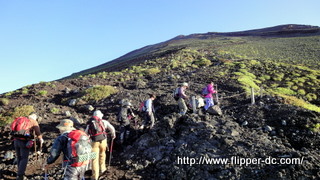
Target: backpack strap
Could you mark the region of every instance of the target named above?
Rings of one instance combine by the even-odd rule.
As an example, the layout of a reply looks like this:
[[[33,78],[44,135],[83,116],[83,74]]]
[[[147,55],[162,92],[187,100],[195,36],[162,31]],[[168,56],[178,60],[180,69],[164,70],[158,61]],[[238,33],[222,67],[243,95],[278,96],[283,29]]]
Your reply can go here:
[[[98,116],[93,116],[93,119],[100,123],[99,124],[101,124],[102,130],[103,130],[103,132],[105,132],[106,128],[103,122],[102,122],[102,119],[100,119]],[[100,121],[100,122],[99,121]]]

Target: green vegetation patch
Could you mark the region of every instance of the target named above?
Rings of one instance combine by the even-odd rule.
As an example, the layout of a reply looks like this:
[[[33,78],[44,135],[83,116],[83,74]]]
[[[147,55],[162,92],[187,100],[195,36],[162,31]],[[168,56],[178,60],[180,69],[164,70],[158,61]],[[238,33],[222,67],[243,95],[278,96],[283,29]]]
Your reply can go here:
[[[257,93],[260,89],[260,88],[257,84],[262,82],[258,80],[257,80],[255,75],[252,73],[251,73],[247,71],[249,70],[241,68],[243,69],[240,69],[236,72],[232,73],[237,76],[234,78],[239,82],[241,86],[245,91],[247,94],[251,94],[251,88],[254,88],[255,94],[257,94],[256,91]],[[245,67],[243,66],[239,65],[241,66],[239,67]]]
[[[23,105],[25,106],[20,106],[15,108],[12,114],[13,119],[14,118],[22,116],[27,116],[33,112],[35,112],[35,110],[33,106],[29,105]]]
[[[320,132],[320,123],[317,123],[313,125],[310,129],[314,132]]]
[[[297,64],[295,65],[304,64],[310,67],[320,67],[319,59],[320,55],[320,51],[319,46],[320,36],[308,36],[306,37],[299,37],[277,38],[263,38],[255,37],[257,38],[247,37],[242,38],[248,40],[244,43],[240,43],[234,44],[227,46],[221,46],[217,52],[218,52],[220,56],[227,57],[230,59],[235,59],[235,57],[244,57],[241,59],[246,59],[245,57],[252,59],[257,59],[272,60],[275,62],[282,62],[290,64]],[[301,69],[304,70],[303,65]]]
[[[87,89],[84,91],[84,95],[82,97],[83,100],[90,101],[98,101],[108,97],[113,94],[118,92],[118,90],[112,86],[106,85],[98,85],[100,86],[95,86]]]
[[[300,107],[313,111],[320,112],[320,107],[317,106],[307,102],[302,99],[300,99],[294,96],[289,96],[281,94],[278,94],[279,96],[284,98],[286,103],[294,105]]]
[[[8,111],[4,113],[0,114],[0,125],[4,125],[9,124],[16,118],[22,116],[28,116],[30,113],[35,112],[34,107],[30,105],[23,105],[25,106],[20,106],[15,108],[11,111]]]
[[[22,88],[21,93],[24,94],[28,94],[29,92],[28,88]]]
[[[10,101],[8,98],[0,98],[0,105],[8,105]]]
[[[144,73],[148,75],[154,75],[161,72],[162,71],[158,68],[152,68],[144,70]]]
[[[290,95],[296,95],[297,93],[297,92],[292,90],[288,88],[280,87],[278,87],[274,89],[273,92],[277,94]]]
[[[60,109],[58,108],[51,108],[50,111],[51,113],[56,114],[60,112]]]
[[[38,91],[37,95],[44,96],[45,96],[49,93],[45,90],[41,90],[39,91]]]
[[[211,61],[206,58],[203,57],[198,60],[194,61],[194,64],[201,67],[204,66],[209,66],[213,63]]]

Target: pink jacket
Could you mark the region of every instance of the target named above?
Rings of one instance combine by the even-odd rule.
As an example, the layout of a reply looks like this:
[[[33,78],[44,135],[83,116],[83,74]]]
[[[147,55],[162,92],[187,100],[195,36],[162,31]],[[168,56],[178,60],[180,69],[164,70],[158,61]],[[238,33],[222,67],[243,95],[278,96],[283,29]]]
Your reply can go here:
[[[207,87],[207,91],[208,89],[209,94],[206,95],[205,98],[213,98],[212,94],[217,92],[215,91],[213,85],[212,84],[208,84]]]

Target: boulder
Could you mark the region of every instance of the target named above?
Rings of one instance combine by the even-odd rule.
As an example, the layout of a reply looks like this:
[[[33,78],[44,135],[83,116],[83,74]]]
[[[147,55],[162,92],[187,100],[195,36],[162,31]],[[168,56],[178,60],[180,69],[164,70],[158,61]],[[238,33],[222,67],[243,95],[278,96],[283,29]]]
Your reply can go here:
[[[220,115],[221,116],[222,115],[222,111],[218,105],[214,105],[214,106],[209,107],[207,111],[209,114],[216,115]]]

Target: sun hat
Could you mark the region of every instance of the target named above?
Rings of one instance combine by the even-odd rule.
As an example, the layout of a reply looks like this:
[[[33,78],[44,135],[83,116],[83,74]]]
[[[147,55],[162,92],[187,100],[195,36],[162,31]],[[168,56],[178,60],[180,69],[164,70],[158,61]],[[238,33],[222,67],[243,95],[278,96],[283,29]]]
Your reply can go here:
[[[95,112],[94,110],[93,116],[96,116],[100,118],[101,120],[104,115],[100,110],[96,110]]]
[[[61,120],[59,125],[55,127],[58,128],[60,130],[67,131],[71,130],[75,130],[74,126],[73,128],[73,124],[74,124],[72,120],[68,119],[65,119]]]
[[[189,86],[187,82],[185,82],[181,85],[184,86],[188,87]]]

